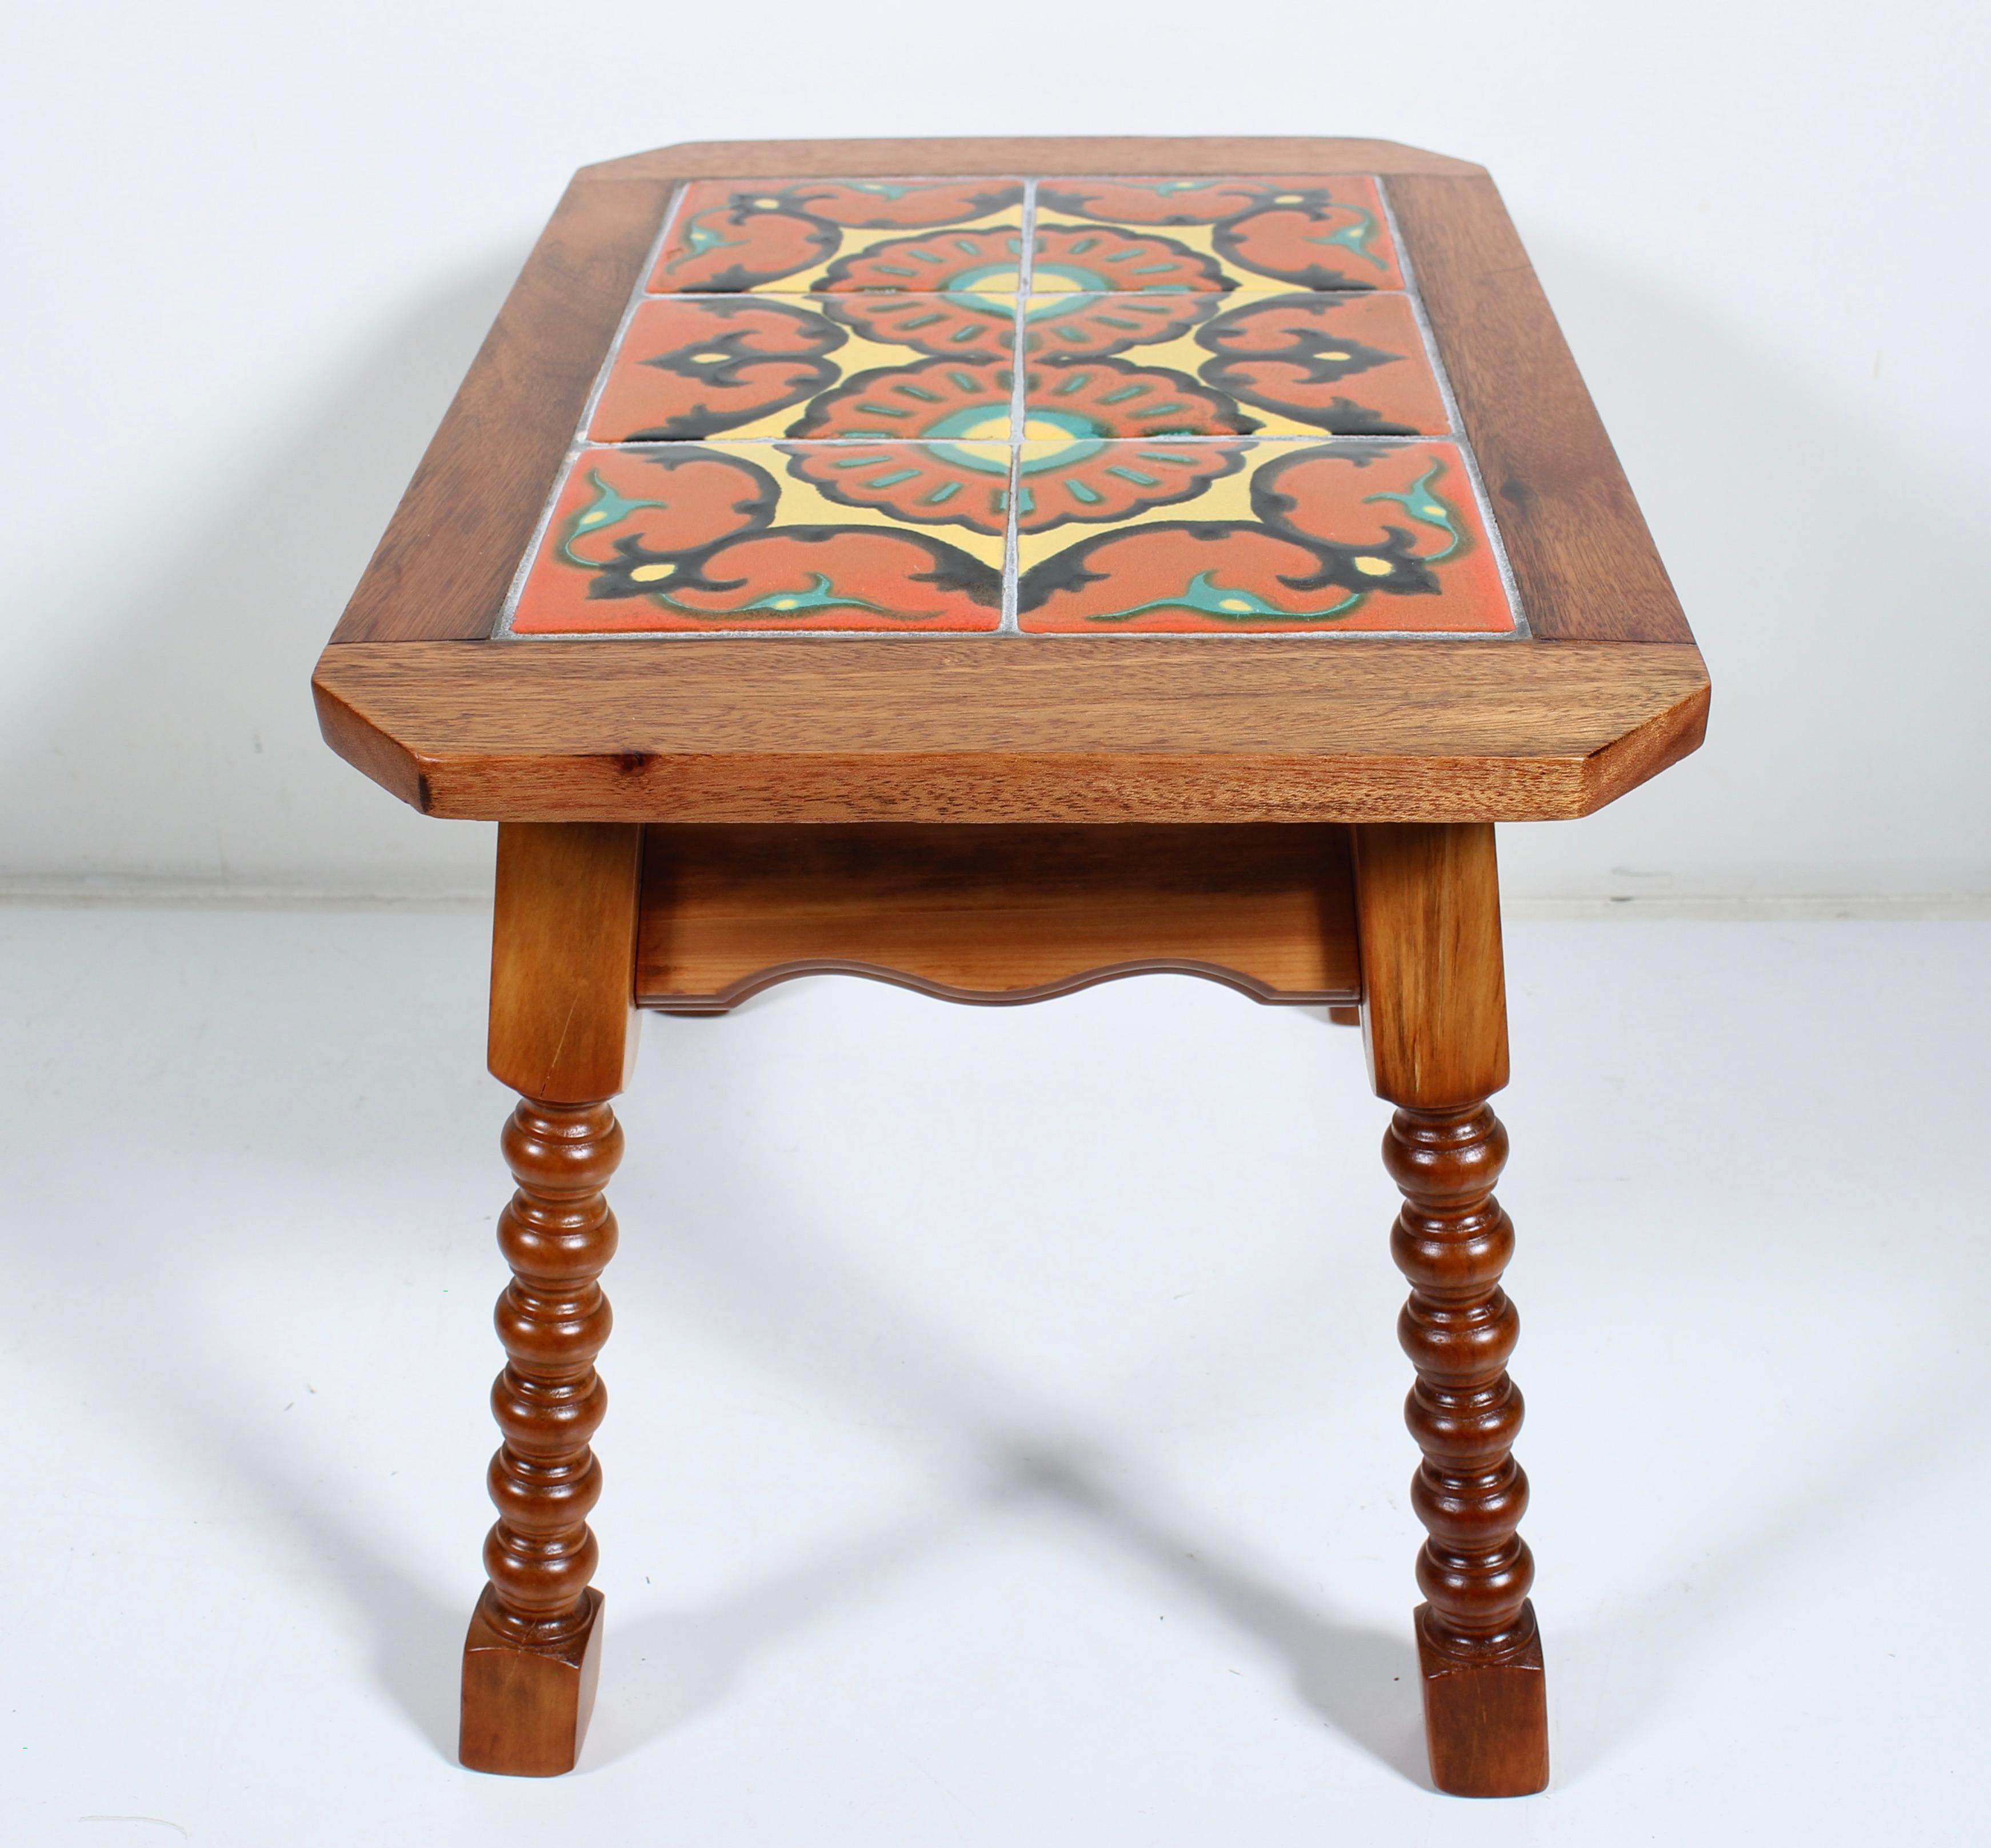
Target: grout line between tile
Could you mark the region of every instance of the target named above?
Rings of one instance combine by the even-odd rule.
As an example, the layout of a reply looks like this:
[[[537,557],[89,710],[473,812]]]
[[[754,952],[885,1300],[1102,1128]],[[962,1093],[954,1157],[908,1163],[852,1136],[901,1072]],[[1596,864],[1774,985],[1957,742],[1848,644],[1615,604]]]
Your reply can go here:
[[[1351,442],[1385,445],[1438,441],[1457,444],[1457,438],[1450,433],[1289,432],[1258,431],[1245,434],[1221,433],[1114,437],[1099,440],[1117,443],[1164,442],[1172,444],[1211,444],[1240,442],[1298,444]],[[863,448],[884,443],[901,444],[926,442],[924,437],[813,437],[802,438],[783,435],[742,436],[722,434],[696,438],[584,439],[580,446],[588,448],[641,450],[758,445]],[[975,440],[990,443],[1011,440],[987,437]]]
[[[1019,551],[1020,475],[1020,449],[1014,442],[1010,446],[1006,517],[1001,593],[1001,618],[995,634],[1013,635],[1020,632],[1019,617]]]
[[[1026,311],[1033,260],[1036,180],[1025,182],[1018,289],[1013,316],[1012,370],[1013,383],[1009,437],[1014,459],[1017,445],[1022,442],[1025,427]],[[1014,495],[1012,499],[1013,529],[1014,526]]]
[[[576,443],[584,441],[611,373],[637,311],[648,298],[647,283],[661,257],[662,250],[687,195],[689,183],[681,182],[648,250],[585,407],[576,434]]]
[[[1021,482],[1020,456],[1026,424],[1026,309],[1033,267],[1036,179],[1025,178],[1019,243],[1017,293],[1013,315],[1012,373],[1009,437],[1009,479],[1002,573],[1002,617],[996,634],[1019,633],[1018,606]]]
[[[1461,417],[1458,403],[1418,288],[1411,257],[1395,218],[1384,175],[1371,176],[1394,250],[1407,298],[1444,406],[1452,438],[1462,455],[1516,628],[1516,639],[1532,639],[1532,632],[1472,444]]]
[[[559,466],[522,556],[514,573],[497,621],[492,631],[492,638],[499,639],[512,637],[512,621],[529,572],[539,556],[555,510],[581,449],[578,444],[570,443]]]
[[[739,629],[575,631],[553,631],[519,638],[536,644],[608,641],[659,640],[676,642],[751,640],[792,641],[849,639],[885,640],[897,645],[955,640],[1012,632],[1047,642],[1110,640],[1116,644],[1158,642],[1200,642],[1245,645],[1264,641],[1303,642],[1329,646],[1342,642],[1416,640],[1503,645],[1527,639],[1511,631],[1422,630],[1132,631],[1107,636],[1102,632],[1005,631],[999,628],[903,631],[815,629]]]
[[[493,639],[511,636],[513,617],[526,579],[542,546],[556,508],[579,454],[587,445],[587,433],[636,311],[646,298],[646,285],[689,191],[689,182],[678,183],[638,271],[635,283],[615,329],[521,561],[514,573],[492,633]]]
[[[1034,239],[1037,189],[1040,182],[1036,177],[1027,177],[1023,179],[1024,192],[1022,213],[1021,245],[1019,253],[1018,297],[1019,301],[1028,295],[1033,277],[1034,264]]]

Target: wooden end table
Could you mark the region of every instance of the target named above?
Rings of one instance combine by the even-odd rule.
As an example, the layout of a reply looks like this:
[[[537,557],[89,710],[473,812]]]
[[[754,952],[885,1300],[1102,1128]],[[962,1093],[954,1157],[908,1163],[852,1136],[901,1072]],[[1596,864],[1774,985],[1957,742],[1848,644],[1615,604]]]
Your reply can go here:
[[[1407,1418],[1420,1447],[1417,1629],[1432,1775],[1445,1792],[1513,1795],[1547,1782],[1546,1713],[1508,1361],[1518,1322],[1499,1283],[1513,1235],[1492,1193],[1507,1140],[1487,1101],[1509,1075],[1493,823],[1585,815],[1697,747],[1709,699],[1706,672],[1607,438],[1489,176],[1478,166],[1385,142],[1321,138],[699,143],[605,163],[577,174],[505,305],[315,672],[323,734],[349,761],[424,813],[499,822],[488,1064],[522,1097],[502,1140],[519,1189],[503,1216],[495,1525],[464,1657],[461,1761],[488,1771],[553,1775],[572,1767],[591,1700],[603,1625],[590,1510],[614,1222],[602,1194],[623,1149],[611,1103],[630,1074],[640,1009],[713,1014],[788,976],[845,970],[978,1003],[1031,1001],[1146,970],[1203,974],[1267,1002],[1325,1005],[1362,1028],[1374,1091],[1395,1105],[1383,1158],[1404,1199],[1392,1249],[1412,1288],[1399,1332],[1416,1372]]]

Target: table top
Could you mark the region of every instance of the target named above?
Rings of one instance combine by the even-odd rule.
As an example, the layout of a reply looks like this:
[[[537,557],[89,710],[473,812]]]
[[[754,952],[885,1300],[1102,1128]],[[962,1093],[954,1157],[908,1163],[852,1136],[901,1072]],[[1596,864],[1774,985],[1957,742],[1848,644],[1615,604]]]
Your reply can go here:
[[[1207,140],[700,144],[583,169],[533,252],[320,663],[314,685],[327,740],[370,775],[429,813],[509,819],[1108,821],[1522,819],[1585,814],[1693,748],[1706,723],[1707,675],[1621,471],[1490,181],[1471,164],[1371,141]]]

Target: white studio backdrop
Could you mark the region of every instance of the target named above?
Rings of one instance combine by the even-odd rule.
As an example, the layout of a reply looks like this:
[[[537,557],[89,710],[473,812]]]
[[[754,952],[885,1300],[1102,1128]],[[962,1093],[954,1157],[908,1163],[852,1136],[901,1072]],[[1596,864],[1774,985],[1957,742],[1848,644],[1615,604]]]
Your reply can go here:
[[[1970,0],[1765,0],[1612,7],[1534,0],[1400,9],[1271,0],[1241,13],[1084,0],[1014,13],[762,0],[726,8],[534,0],[356,0],[336,9],[85,2],[12,11],[0,63],[5,151],[5,632],[0,872],[15,890],[420,895],[487,885],[489,829],[422,821],[335,759],[318,740],[306,688],[311,663],[539,225],[574,166],[682,139],[876,134],[1270,133],[1379,134],[1483,161],[1495,172],[1602,410],[1710,661],[1717,693],[1703,753],[1589,822],[1507,832],[1506,885],[1524,900],[1991,901],[1990,597],[1991,431],[1983,326],[1991,291],[1991,12]]]

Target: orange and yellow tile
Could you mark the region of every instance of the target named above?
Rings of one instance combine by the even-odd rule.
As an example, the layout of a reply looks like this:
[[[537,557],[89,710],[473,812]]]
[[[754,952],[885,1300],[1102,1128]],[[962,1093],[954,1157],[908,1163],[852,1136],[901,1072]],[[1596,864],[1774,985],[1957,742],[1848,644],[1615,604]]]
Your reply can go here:
[[[1046,179],[1036,185],[1031,288],[1039,292],[1227,291],[1268,287],[1334,291],[1403,288],[1404,281],[1376,182],[1365,176],[1275,176],[1255,178]]]
[[[1460,451],[1450,443],[1347,441],[1312,444],[1245,441],[1025,441],[1019,448],[1017,492],[1018,622],[1025,632],[1125,633],[1135,631],[1268,633],[1325,631],[1501,634],[1516,627]]]
[[[510,628],[519,635],[815,630],[956,632],[994,630],[1001,621],[1012,462],[1005,443],[677,443],[653,447],[584,449],[571,463],[515,607]]]
[[[822,294],[805,300],[757,294],[689,294],[646,300],[635,312],[588,427],[594,442],[636,442],[720,436],[787,436],[906,442],[919,437],[1007,441],[1016,378],[1009,351],[1016,336],[1016,302],[993,314],[963,294]]]
[[[1229,294],[1030,294],[1024,306],[1027,408],[1033,419],[1084,417],[1098,437],[1132,437],[1155,434],[1444,434],[1449,427],[1445,405],[1409,298],[1401,293],[1336,294],[1289,291]]]
[[[987,390],[999,399],[1006,420],[989,434],[1006,441],[1016,302],[992,305],[973,296],[876,294],[788,298],[746,294],[649,298],[636,308],[590,422],[589,437],[604,442],[847,434],[846,424],[880,437],[918,437],[937,405],[957,408],[963,394]],[[842,407],[868,406],[853,419]]]
[[[651,293],[957,292],[1014,299],[1020,288],[1024,182],[1008,178],[760,181],[702,180],[689,183],[679,200],[647,285]]]

